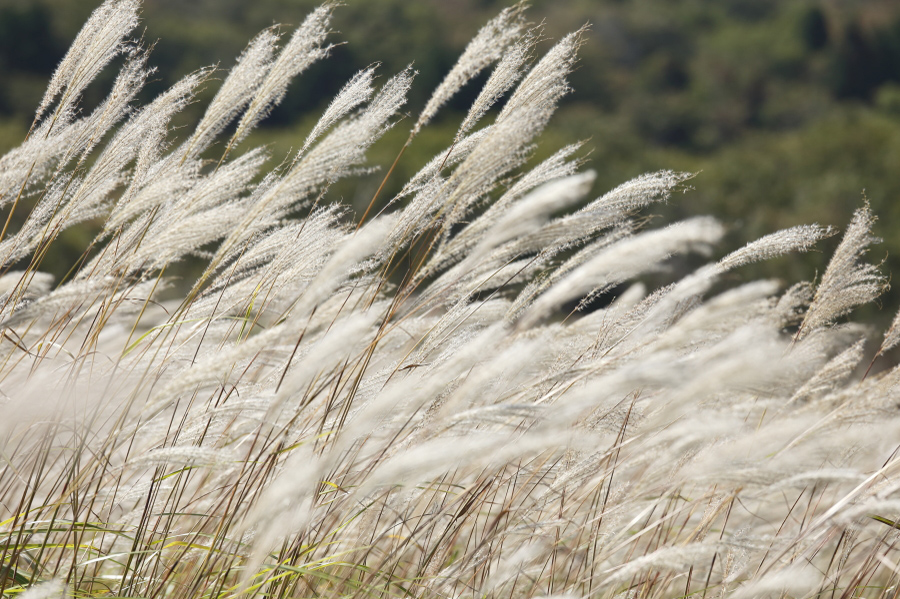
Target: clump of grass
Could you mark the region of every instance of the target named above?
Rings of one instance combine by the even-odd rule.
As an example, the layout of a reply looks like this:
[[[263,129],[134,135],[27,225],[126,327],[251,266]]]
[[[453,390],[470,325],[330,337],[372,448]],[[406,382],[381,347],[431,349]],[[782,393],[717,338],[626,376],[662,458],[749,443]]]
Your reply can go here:
[[[568,85],[584,32],[565,36],[540,58],[520,3],[486,24],[414,123],[404,151],[459,87],[493,64],[495,69],[455,137],[392,199],[373,202],[373,216],[357,217],[327,196],[331,184],[364,171],[366,149],[396,122],[415,74],[411,69],[379,79],[371,68],[352,77],[294,156],[271,169],[265,149],[240,150],[238,144],[282,96],[290,78],[329,53],[331,3],[319,7],[280,48],[276,29],[262,31],[236,62],[195,131],[172,143],[168,123],[211,79],[212,69],[192,73],[145,107],[132,104],[151,71],[145,49],[126,38],[138,22],[134,0],[108,0],[94,13],[55,74],[26,141],[0,160],[0,204],[10,212],[30,205],[32,213],[16,232],[4,227],[0,360],[0,590],[4,597],[390,597],[588,597],[773,596],[898,596],[898,369],[861,376],[866,329],[838,320],[885,289],[885,276],[864,260],[874,216],[861,207],[819,284],[756,281],[729,287],[722,275],[749,263],[812,247],[833,231],[813,224],[774,233],[659,288],[646,289],[642,275],[666,269],[678,253],[710,257],[725,228],[704,216],[649,231],[640,211],[681,191],[689,175],[665,171],[644,175],[593,200],[579,143],[535,165],[530,153]],[[66,227],[98,217],[106,223],[68,279],[54,283],[39,270],[47,249]],[[76,109],[84,85],[118,54],[127,57],[108,99],[88,115]],[[203,274],[178,300],[165,300],[167,268],[193,254],[209,260]],[[895,325],[878,353],[896,344]]]

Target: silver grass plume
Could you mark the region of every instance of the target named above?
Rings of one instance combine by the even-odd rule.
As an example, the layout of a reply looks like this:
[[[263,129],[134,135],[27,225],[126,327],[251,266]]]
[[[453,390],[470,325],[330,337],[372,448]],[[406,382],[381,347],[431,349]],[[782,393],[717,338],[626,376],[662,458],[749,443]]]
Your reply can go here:
[[[882,353],[897,346],[900,341],[900,312],[895,316],[888,330],[885,334],[883,342],[878,353]]]
[[[192,158],[202,153],[240,112],[247,107],[256,95],[273,65],[273,55],[276,49],[278,36],[274,28],[270,28],[263,31],[253,39],[238,59],[210,104],[190,139],[186,142],[185,159]]]
[[[517,42],[505,53],[469,110],[457,133],[455,141],[468,133],[487,112],[519,79],[523,73],[523,69],[530,57],[532,51],[537,42],[537,33],[533,32]]]
[[[294,32],[273,63],[268,65],[266,77],[256,87],[256,92],[238,124],[237,129],[229,143],[229,149],[244,139],[274,105],[278,104],[282,99],[290,82],[314,63],[328,55],[331,47],[323,45],[329,32],[329,24],[335,4],[327,1],[309,14],[301,25]]]
[[[505,9],[496,17],[487,23],[470,42],[452,69],[434,91],[413,127],[410,138],[415,135],[434,118],[440,108],[463,86],[491,64],[501,59],[505,51],[519,36],[524,26],[523,14],[526,4],[522,0],[515,5]],[[513,57],[507,66],[516,71]],[[504,87],[505,83],[497,86]]]
[[[439,216],[442,234],[441,243],[446,242],[451,228],[468,216],[475,206],[484,201],[489,192],[495,188],[500,178],[519,167],[527,160],[530,143],[546,126],[553,111],[550,107],[539,105],[533,109],[523,109],[515,121],[509,120],[497,123],[471,153],[455,170],[442,190],[445,195]]]
[[[645,207],[651,203],[668,201],[674,191],[678,190],[680,185],[695,176],[691,173],[663,170],[652,173],[647,173],[634,178],[620,185],[589,204],[582,209],[581,213],[613,212],[617,214],[626,215]]]
[[[593,171],[586,171],[557,179],[543,184],[523,197],[502,214],[496,216],[489,230],[484,232],[477,246],[468,253],[469,258],[478,258],[486,251],[513,241],[544,225],[552,215],[568,208],[573,204],[583,199],[593,184],[596,176]]]
[[[67,53],[53,75],[35,116],[35,121],[39,120],[45,113],[55,98],[62,93],[62,99],[56,112],[63,113],[76,102],[85,88],[108,63],[125,48],[124,38],[138,25],[139,0],[106,0],[100,7],[96,9],[81,30]]]
[[[142,269],[158,269],[175,262],[183,256],[198,252],[202,247],[222,238],[227,230],[236,225],[247,210],[247,203],[240,198],[251,186],[252,179],[262,168],[268,158],[267,153],[258,150],[248,152],[205,177],[188,179],[181,191],[182,196],[179,202],[169,202],[159,205],[155,216],[147,228],[141,221],[135,228],[135,232],[140,231],[140,244],[122,243],[123,248],[134,247],[132,252],[120,252],[121,257],[117,263],[108,267],[114,271],[132,273]],[[170,192],[178,187],[173,185],[159,192]]]
[[[823,238],[834,234],[834,230],[830,227],[823,227],[819,225],[801,225],[767,235],[722,258],[717,265],[724,270],[730,270],[744,265],[762,260],[768,260],[792,252],[807,251]]]
[[[132,159],[137,158],[135,176],[131,179],[129,189],[118,201],[106,225],[108,231],[116,228],[139,213],[154,208],[134,199],[140,188],[148,183],[146,179],[155,168],[161,167],[160,158],[171,118],[186,107],[192,100],[197,89],[209,76],[210,70],[201,70],[185,77],[163,93],[149,105],[135,114],[116,134],[98,158],[88,175],[89,181],[108,179],[121,174]],[[90,191],[90,183],[84,188]]]
[[[221,245],[208,270],[216,269],[227,254],[259,232],[272,226],[284,215],[292,209],[311,202],[313,194],[322,192],[335,181],[352,173],[352,169],[361,164],[370,145],[391,127],[390,120],[406,101],[406,95],[412,83],[413,72],[409,68],[387,81],[365,110],[335,128],[298,161],[281,177],[260,188],[259,196],[245,216]],[[357,94],[359,85],[352,88]]]
[[[864,376],[868,375],[878,358],[888,351],[897,346],[900,341],[900,311],[897,312],[888,329],[884,334],[881,344],[873,357],[871,362]]]
[[[568,160],[582,145],[574,144],[564,148],[526,173],[499,198],[481,215],[445,245],[436,249],[433,257],[423,269],[423,275],[446,266],[451,262],[460,259],[477,246],[492,247],[515,238],[527,238],[529,233],[540,228],[553,211],[553,205],[545,205],[542,209],[535,205],[523,209],[523,196],[539,186],[568,177],[568,183],[564,183],[549,191],[547,195],[532,197],[533,202],[558,202],[558,209],[580,200],[588,192],[594,177],[590,174],[576,175],[576,171],[581,164],[581,160]],[[508,238],[486,244],[484,237],[491,230]],[[514,232],[508,234],[504,230],[507,225],[514,225]]]
[[[147,68],[147,56],[142,50],[129,51],[128,59],[116,78],[111,91],[99,106],[88,116],[76,119],[70,111],[58,114],[54,122],[46,121],[40,124],[23,144],[0,158],[0,206],[13,202],[16,196],[15,191],[20,190],[27,194],[32,193],[39,182],[60,175],[65,168],[75,160],[80,166],[109,130],[131,112],[130,104],[144,85],[152,70]]]
[[[437,154],[408,181],[397,195],[391,200],[391,204],[433,185],[437,182],[440,183],[439,178],[441,170],[445,167],[451,167],[464,160],[485,137],[490,131],[491,127],[487,126],[458,140],[452,147]]]
[[[520,329],[532,327],[566,301],[595,290],[609,287],[643,272],[657,268],[661,262],[675,253],[689,251],[705,251],[725,234],[723,227],[713,219],[699,218],[674,224],[656,231],[646,232],[615,243],[578,267],[536,300],[522,316],[517,325]]]
[[[440,211],[445,198],[444,189],[445,180],[440,175],[440,170],[446,166],[453,166],[466,159],[489,133],[491,127],[486,127],[465,137],[449,149],[437,154],[413,177],[407,182],[401,190],[388,204],[386,209],[403,199],[412,196],[403,209],[390,245],[391,253],[396,253],[435,221],[436,214]]]
[[[528,73],[518,86],[497,117],[497,122],[500,123],[518,113],[523,107],[539,105],[554,109],[558,101],[570,91],[566,78],[573,69],[577,60],[577,51],[584,42],[586,27],[565,36],[556,44],[545,55]]]
[[[887,288],[885,277],[879,272],[877,265],[859,262],[870,245],[881,241],[870,232],[876,219],[867,204],[854,212],[853,218],[827,267],[817,288],[816,293],[798,332],[798,337],[817,328],[831,324],[838,318],[848,313],[856,306],[873,301]]]
[[[836,356],[824,366],[791,397],[790,402],[804,402],[823,397],[838,389],[838,385],[845,381],[853,372],[862,359],[865,340],[860,340]]]
[[[297,154],[297,159],[304,155],[307,149],[327,130],[361,104],[369,100],[374,91],[373,83],[376,66],[372,66],[355,74],[332,101],[305,140],[303,145]]]

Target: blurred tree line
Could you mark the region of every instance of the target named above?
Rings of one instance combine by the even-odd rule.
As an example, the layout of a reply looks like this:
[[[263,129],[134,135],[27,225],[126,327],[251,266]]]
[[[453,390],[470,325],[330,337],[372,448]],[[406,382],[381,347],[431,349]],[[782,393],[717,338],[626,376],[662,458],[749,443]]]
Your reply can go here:
[[[550,154],[562,144],[587,137],[591,165],[598,173],[597,194],[647,170],[667,168],[700,172],[692,184],[696,189],[665,209],[667,218],[711,212],[732,226],[735,244],[779,228],[807,222],[845,226],[864,193],[881,219],[878,230],[886,239],[887,268],[900,273],[900,236],[892,235],[900,219],[900,2],[887,0],[531,0],[530,19],[545,22],[546,43],[588,22],[591,26],[571,93],[537,152],[537,158]],[[479,26],[509,2],[490,0],[350,0],[336,12],[333,54],[295,82],[285,100],[246,144],[270,143],[273,159],[280,161],[314,123],[317,114],[354,72],[378,60],[385,77],[413,62],[419,74],[407,109],[414,116]],[[144,39],[154,47],[151,61],[159,70],[147,92],[148,99],[189,71],[214,63],[227,70],[253,34],[274,23],[298,24],[317,1],[307,0],[144,0]],[[0,0],[0,150],[21,142],[48,78],[96,2],[78,0]],[[394,181],[400,183],[450,141],[462,114],[481,87],[477,81],[461,93],[441,118],[418,139],[399,166]],[[821,272],[827,253],[758,268],[792,278],[813,276],[812,262]],[[389,165],[405,138],[405,122],[372,149],[372,163]],[[334,192],[359,208],[368,202],[382,175],[374,175],[366,187],[339,187]],[[86,105],[99,101],[114,72],[108,68],[107,78],[88,89]],[[198,117],[208,98],[201,98],[181,124]]]

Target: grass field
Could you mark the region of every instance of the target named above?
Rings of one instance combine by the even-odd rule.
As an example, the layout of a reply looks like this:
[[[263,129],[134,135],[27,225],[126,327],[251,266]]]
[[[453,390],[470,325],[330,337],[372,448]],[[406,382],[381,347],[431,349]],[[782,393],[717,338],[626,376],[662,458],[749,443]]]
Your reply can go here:
[[[530,25],[521,3],[504,10],[481,28],[419,114],[402,112],[416,72],[382,73],[376,65],[354,74],[287,158],[245,142],[295,78],[327,56],[340,37],[331,31],[332,3],[316,8],[295,31],[262,30],[228,71],[193,72],[146,105],[134,100],[153,74],[139,32],[139,0],[107,0],[92,14],[55,73],[24,142],[0,160],[2,337],[0,347],[0,593],[8,598],[465,597],[898,597],[900,372],[886,354],[900,342],[900,317],[884,334],[848,320],[855,308],[876,302],[890,279],[872,260],[874,214],[863,201],[841,232],[814,223],[777,231],[736,250],[722,247],[727,228],[707,215],[661,226],[651,215],[660,202],[689,202],[690,173],[650,172],[596,196],[588,154],[578,139],[535,160],[535,147],[568,85],[585,32],[575,30],[539,54],[540,26]],[[394,196],[375,189],[357,212],[334,195],[373,173],[365,151],[390,130],[398,154],[417,154],[421,168]],[[826,269],[804,281],[749,280],[741,274],[753,263],[811,250],[832,235],[840,240]],[[467,114],[438,153],[422,155],[415,142],[457,92],[481,73],[491,73]],[[86,221],[100,231],[61,281],[41,271],[48,250],[72,227]],[[78,108],[84,89],[109,64],[122,66],[105,100],[93,111]],[[175,129],[178,115],[204,87],[217,90],[199,122]],[[188,262],[202,265],[193,280],[172,278]],[[377,179],[397,176],[387,163]]]

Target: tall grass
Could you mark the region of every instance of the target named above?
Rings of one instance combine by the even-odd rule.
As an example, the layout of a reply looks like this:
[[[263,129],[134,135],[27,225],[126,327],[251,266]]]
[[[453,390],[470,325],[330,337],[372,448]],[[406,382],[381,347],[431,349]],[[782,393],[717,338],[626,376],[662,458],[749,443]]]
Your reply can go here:
[[[365,150],[398,120],[415,72],[361,71],[340,91],[296,154],[272,169],[266,150],[239,145],[283,95],[290,80],[330,52],[332,3],[317,9],[290,35],[268,28],[253,40],[226,76],[207,69],[189,75],[144,107],[134,101],[152,72],[145,48],[128,38],[138,23],[138,0],[107,0],[89,20],[55,73],[25,143],[0,160],[0,203],[8,215],[0,240],[2,344],[0,348],[0,584],[4,597],[403,597],[783,597],[898,597],[900,370],[865,369],[867,329],[845,321],[852,308],[876,299],[887,278],[865,260],[874,216],[861,206],[818,283],[736,282],[731,273],[750,263],[810,248],[833,231],[813,224],[778,232],[714,260],[724,226],[705,216],[650,230],[641,211],[683,190],[688,175],[666,171],[644,175],[591,200],[592,177],[578,143],[535,165],[531,151],[568,85],[584,32],[569,34],[538,57],[539,30],[525,23],[524,5],[510,7],[484,26],[412,125],[406,150],[456,91],[486,69],[494,69],[455,138],[392,198],[375,198],[364,219],[327,196],[333,182],[366,172]],[[48,248],[66,227],[97,218],[105,224],[67,279],[54,282],[39,270]],[[87,83],[118,56],[125,62],[106,100],[89,113],[78,108]],[[170,121],[206,85],[219,89],[196,128],[173,138]],[[206,259],[206,268],[176,301],[165,271],[191,255]],[[700,266],[667,286],[648,287],[684,253]],[[895,322],[875,358],[900,340]]]

